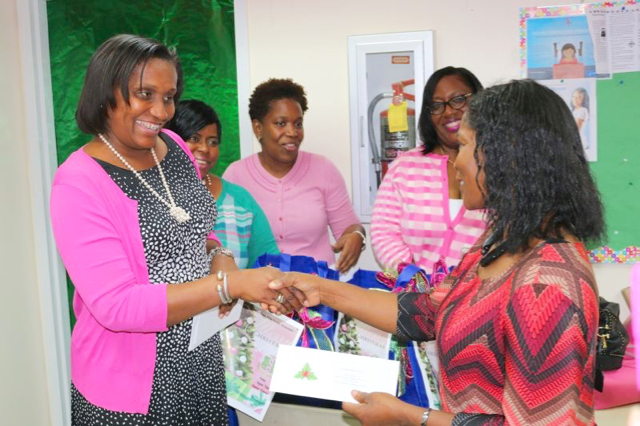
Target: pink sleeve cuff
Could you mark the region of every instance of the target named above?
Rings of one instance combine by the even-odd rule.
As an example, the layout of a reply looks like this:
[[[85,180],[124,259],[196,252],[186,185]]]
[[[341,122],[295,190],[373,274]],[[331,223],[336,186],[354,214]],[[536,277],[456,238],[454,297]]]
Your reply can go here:
[[[215,231],[211,231],[207,238],[208,240],[212,240],[216,242],[221,246],[222,246],[221,242],[217,236],[216,237]]]

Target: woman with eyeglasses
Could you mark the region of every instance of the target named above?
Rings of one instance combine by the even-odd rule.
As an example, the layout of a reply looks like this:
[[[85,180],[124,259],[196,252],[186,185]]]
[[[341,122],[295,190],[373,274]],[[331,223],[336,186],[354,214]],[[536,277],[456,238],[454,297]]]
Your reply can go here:
[[[372,213],[371,235],[374,252],[378,260],[384,267],[393,268],[400,262],[413,263],[429,272],[435,263],[441,259],[449,266],[456,265],[460,260],[466,248],[470,247],[486,229],[481,211],[468,211],[462,204],[459,182],[455,178],[453,164],[458,154],[459,145],[457,136],[462,117],[472,96],[482,89],[482,85],[473,73],[464,68],[445,67],[432,74],[424,88],[422,109],[419,121],[419,131],[423,145],[406,152],[392,163],[378,191]]]

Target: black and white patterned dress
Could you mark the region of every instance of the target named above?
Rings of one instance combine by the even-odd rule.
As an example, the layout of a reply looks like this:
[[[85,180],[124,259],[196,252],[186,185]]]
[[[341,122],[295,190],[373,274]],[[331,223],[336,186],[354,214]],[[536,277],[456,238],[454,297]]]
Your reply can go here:
[[[165,332],[157,333],[156,359],[149,413],[145,415],[110,411],[90,404],[72,384],[72,424],[78,425],[228,425],[224,371],[220,340],[217,334],[192,351],[188,351],[192,323],[190,319],[171,327]],[[181,283],[195,280],[210,274],[210,261],[205,248],[206,238],[213,226],[217,215],[214,199],[198,178],[194,167],[185,152],[168,136],[160,134],[170,150],[160,164],[177,205],[182,207],[192,216],[188,222],[180,224],[169,215],[168,208],[149,191],[132,172],[97,160],[104,169],[128,197],[138,202],[138,215],[147,266],[151,283]],[[143,177],[163,198],[167,198],[157,167],[140,172]]]

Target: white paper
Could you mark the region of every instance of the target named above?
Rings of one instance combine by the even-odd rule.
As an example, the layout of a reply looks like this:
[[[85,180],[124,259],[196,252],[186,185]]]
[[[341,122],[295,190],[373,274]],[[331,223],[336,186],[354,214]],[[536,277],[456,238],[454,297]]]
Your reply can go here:
[[[424,384],[430,407],[437,409],[441,408],[438,379],[439,377],[439,361],[436,341],[432,341],[426,342],[414,342],[419,368],[419,373],[421,374]]]
[[[587,12],[587,21],[594,46],[596,61],[596,70],[598,74],[611,72],[616,73],[640,71],[640,5],[630,5],[607,7],[595,5],[588,5]]]
[[[591,7],[586,12],[590,35],[593,43],[596,72],[597,75],[607,75],[610,73],[609,44],[609,38],[607,35],[607,15],[603,9]]]
[[[295,395],[346,402],[356,402],[351,395],[352,390],[367,392],[384,392],[395,396],[399,372],[399,362],[370,357],[366,357],[292,346],[280,345],[277,355],[270,388],[271,392],[280,392]]]
[[[279,344],[294,344],[298,341],[303,330],[303,325],[283,315],[275,315],[263,310],[251,303],[246,303],[241,313],[239,320],[224,330],[221,334],[227,392],[227,400],[228,404],[259,421],[263,421],[274,395],[269,389],[274,364]]]
[[[244,303],[244,301],[239,299],[235,306],[232,309],[229,315],[221,319],[219,317],[219,306],[199,314],[193,317],[192,326],[192,330],[190,338],[190,342],[188,350],[191,351],[215,334],[239,320]]]

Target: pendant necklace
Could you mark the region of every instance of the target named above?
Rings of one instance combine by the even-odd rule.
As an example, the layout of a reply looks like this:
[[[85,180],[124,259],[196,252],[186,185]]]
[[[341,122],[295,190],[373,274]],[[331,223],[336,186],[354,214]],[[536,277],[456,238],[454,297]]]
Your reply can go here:
[[[444,149],[440,146],[438,147],[442,155],[447,157],[448,164],[449,162],[453,167],[454,163],[450,158],[445,152]]]
[[[181,207],[176,205],[167,183],[161,166],[156,155],[154,148],[149,148],[156,164],[164,187],[168,195],[169,201],[165,200],[161,195],[152,188],[146,180],[142,177],[140,173],[133,168],[127,161],[112,145],[103,134],[99,133],[98,136],[109,148],[114,154],[141,182],[155,197],[169,208],[170,215],[179,223],[183,223],[190,220],[190,215]]]

